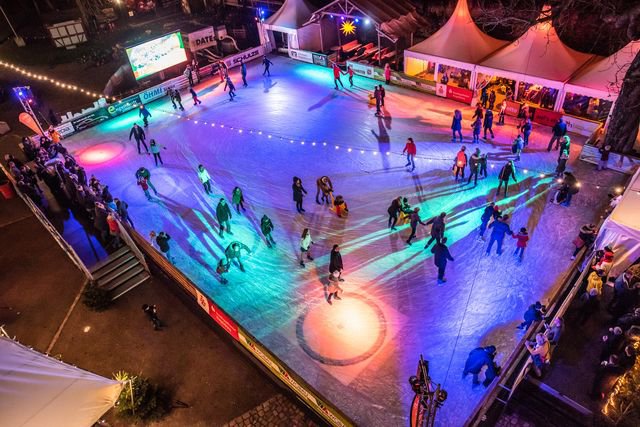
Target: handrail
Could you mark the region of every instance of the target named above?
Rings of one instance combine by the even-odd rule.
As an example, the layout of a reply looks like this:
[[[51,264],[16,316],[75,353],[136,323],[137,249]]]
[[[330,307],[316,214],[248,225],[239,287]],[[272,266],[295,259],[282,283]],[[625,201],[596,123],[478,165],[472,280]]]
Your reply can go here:
[[[4,174],[12,184],[15,191],[25,203],[30,208],[34,215],[48,231],[74,264],[83,272],[88,280],[93,281],[94,279],[92,274],[87,267],[82,261],[71,245],[65,241],[63,237],[59,233],[44,214],[40,208],[28,197],[23,194],[18,188],[15,179],[8,172],[2,164],[0,164],[0,168]]]

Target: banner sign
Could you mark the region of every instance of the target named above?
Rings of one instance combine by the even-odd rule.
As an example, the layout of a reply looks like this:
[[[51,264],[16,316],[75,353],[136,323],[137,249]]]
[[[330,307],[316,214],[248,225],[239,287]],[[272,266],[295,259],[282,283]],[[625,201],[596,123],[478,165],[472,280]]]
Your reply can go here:
[[[222,311],[205,296],[200,291],[196,289],[197,301],[203,310],[230,335],[236,340],[239,340],[238,327],[233,320]]]
[[[151,88],[146,90],[140,94],[140,101],[144,104],[148,103],[165,95],[166,95],[166,87],[169,85],[165,83]]]
[[[467,104],[471,104],[473,97],[473,91],[470,90],[448,85],[446,93],[446,97],[450,99],[462,102]]]
[[[521,106],[521,103],[507,100],[507,102],[506,100],[507,106],[505,112],[506,115],[514,117],[517,117],[519,114]]]
[[[314,64],[319,65],[324,67],[328,67],[328,62],[327,55],[315,53],[312,54]]]
[[[294,59],[309,63],[314,63],[313,55],[312,52],[305,51],[303,50],[294,49],[290,49],[288,50],[289,56],[293,59]]]
[[[566,124],[569,132],[576,133],[585,136],[590,136],[602,123],[578,118],[572,116],[564,115],[563,117]]]
[[[560,117],[562,117],[562,113],[557,112],[540,108],[536,108],[533,117],[533,121],[540,124],[548,126],[554,126]]]
[[[56,130],[63,138],[74,133],[76,131],[75,130],[71,122],[72,121],[68,121],[59,125],[55,128]]]
[[[188,34],[188,42],[190,51],[193,52],[206,48],[211,47],[216,45],[216,41],[213,27],[208,27]]]
[[[607,164],[607,168],[620,172],[631,175],[637,170],[636,168],[640,166],[640,159],[633,157],[611,152],[609,156],[609,160]],[[579,159],[586,162],[594,164],[599,164],[601,154],[598,147],[591,145],[585,145],[582,148]]]
[[[254,48],[249,49],[224,59],[224,61],[228,68],[231,68],[240,65],[240,61],[244,59],[244,62],[250,61],[258,58],[264,54],[264,46],[259,46]]]
[[[107,111],[111,117],[115,117],[136,108],[140,105],[140,98],[137,94],[119,101],[115,103],[111,104],[106,107]]]
[[[447,95],[447,85],[445,84],[440,83],[436,83],[436,95],[442,97],[446,97]]]
[[[357,62],[347,61],[347,68],[351,66],[355,74],[369,78],[374,78],[374,67],[370,66],[371,65],[364,64]]]
[[[95,126],[98,124],[111,118],[110,114],[108,113],[107,108],[102,107],[97,109],[86,115],[75,119],[71,120],[71,124],[72,124],[76,132]]]

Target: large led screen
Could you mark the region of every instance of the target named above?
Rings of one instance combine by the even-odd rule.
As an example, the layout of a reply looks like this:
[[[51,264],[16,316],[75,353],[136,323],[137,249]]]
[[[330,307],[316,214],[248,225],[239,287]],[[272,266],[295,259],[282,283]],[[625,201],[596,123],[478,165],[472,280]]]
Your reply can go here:
[[[138,80],[163,70],[187,60],[186,54],[180,32],[175,32],[133,47],[127,48],[126,52],[136,80]]]

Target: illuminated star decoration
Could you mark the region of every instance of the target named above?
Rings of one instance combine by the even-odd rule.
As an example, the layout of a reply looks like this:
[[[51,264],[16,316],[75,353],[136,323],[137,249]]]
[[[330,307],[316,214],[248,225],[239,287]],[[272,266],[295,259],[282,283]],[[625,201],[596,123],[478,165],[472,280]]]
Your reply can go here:
[[[342,31],[344,35],[350,35],[355,33],[356,28],[352,20],[345,20],[341,25],[341,31]]]

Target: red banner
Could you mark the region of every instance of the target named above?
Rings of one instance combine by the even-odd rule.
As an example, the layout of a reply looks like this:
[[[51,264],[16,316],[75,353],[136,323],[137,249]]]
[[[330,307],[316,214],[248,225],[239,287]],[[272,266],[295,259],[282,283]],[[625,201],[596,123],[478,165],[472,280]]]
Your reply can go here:
[[[209,301],[209,314],[213,319],[215,321],[236,340],[239,340],[238,331],[238,327],[230,317],[229,317],[210,301]]]
[[[446,97],[454,100],[468,104],[471,104],[473,97],[473,91],[453,86],[447,86]]]
[[[507,106],[505,112],[506,115],[516,117],[518,116],[520,110],[521,104],[517,102],[513,101],[507,101]]]
[[[537,123],[548,126],[554,126],[558,120],[563,114],[559,112],[538,108],[536,108],[533,118],[533,121]]]

